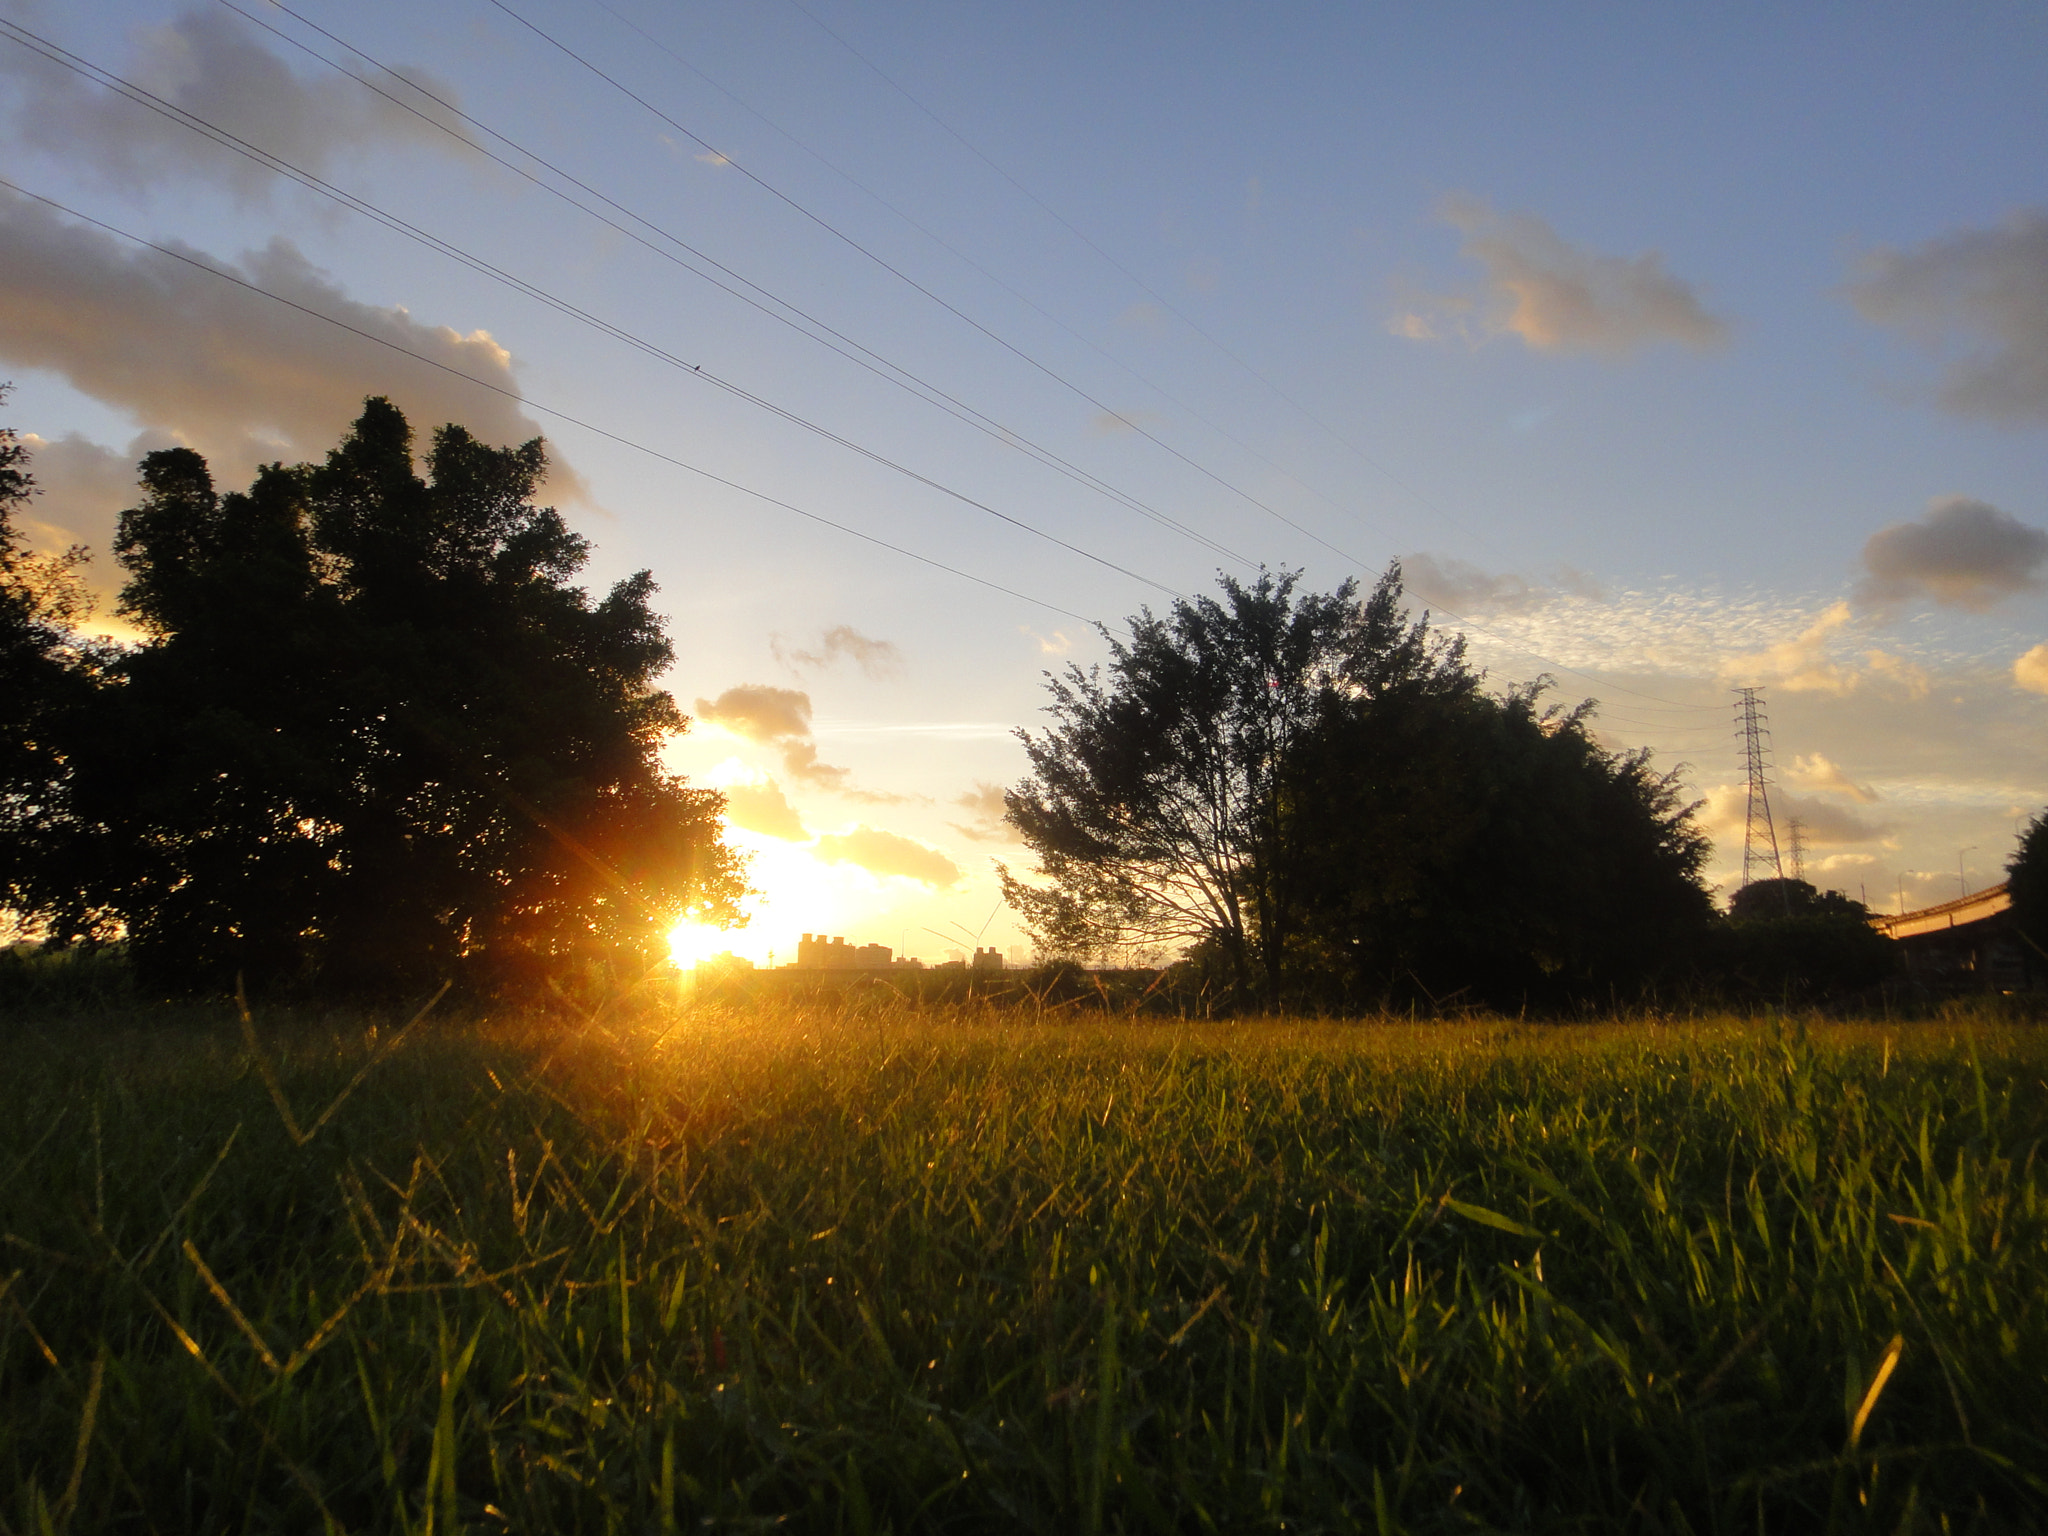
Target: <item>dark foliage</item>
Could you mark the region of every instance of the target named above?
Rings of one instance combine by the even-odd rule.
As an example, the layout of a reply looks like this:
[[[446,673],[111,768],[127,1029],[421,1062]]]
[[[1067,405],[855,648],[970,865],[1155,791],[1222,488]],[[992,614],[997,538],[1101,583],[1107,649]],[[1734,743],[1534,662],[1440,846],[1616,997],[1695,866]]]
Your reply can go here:
[[[531,500],[546,461],[540,441],[494,450],[455,425],[441,428],[418,475],[409,424],[390,402],[376,398],[323,466],[265,467],[246,493],[218,494],[204,460],[186,448],[153,453],[142,463],[142,501],[122,516],[117,554],[129,575],[122,608],[149,634],[75,722],[73,871],[83,894],[69,906],[44,902],[63,937],[87,937],[117,915],[140,973],[154,985],[216,989],[244,973],[253,986],[363,995],[415,990],[452,975],[494,989],[593,964],[647,964],[685,909],[725,914],[740,889],[736,861],[717,839],[718,798],[662,772],[656,749],[686,721],[652,679],[673,657],[643,571],[595,602],[570,583],[589,551],[555,511]]]
[[[1806,881],[1789,877],[1754,881],[1734,893],[1728,915],[1705,934],[1697,952],[1697,978],[1708,997],[1732,1005],[1822,1005],[1859,1000],[1897,975],[1901,965],[1899,945],[1870,926],[1868,908],[1838,891],[1820,891]]]
[[[1736,921],[1780,919],[1790,917],[1827,917],[1851,919],[1864,924],[1869,916],[1868,908],[1837,890],[1821,891],[1802,879],[1783,877],[1753,881],[1739,888],[1730,899],[1729,917]]]
[[[1044,947],[1069,954],[1178,940],[1196,967],[1264,1005],[1367,1006],[1398,1001],[1560,1004],[1637,988],[1710,920],[1698,874],[1707,846],[1669,777],[1652,771],[1645,756],[1607,753],[1587,733],[1589,710],[1544,709],[1540,685],[1493,697],[1465,661],[1461,644],[1404,617],[1398,566],[1361,601],[1351,582],[1329,595],[1294,596],[1295,577],[1264,575],[1251,587],[1223,578],[1223,598],[1176,604],[1168,618],[1139,615],[1126,642],[1112,636],[1109,673],[1074,670],[1052,680],[1054,728],[1024,739],[1035,772],[1007,797],[1011,819],[1038,859],[1042,885],[1005,876],[1007,891]]]
[[[62,723],[87,699],[110,657],[106,650],[78,639],[75,627],[89,614],[90,602],[76,572],[87,556],[77,547],[57,557],[32,553],[15,520],[36,493],[27,450],[12,430],[0,428],[0,907],[19,913],[42,910],[59,897],[47,876],[68,840],[72,763],[62,741]]]
[[[2022,943],[2031,947],[2030,965],[2035,972],[2048,972],[2048,810],[2035,815],[2023,832],[2007,870],[2014,921]]]

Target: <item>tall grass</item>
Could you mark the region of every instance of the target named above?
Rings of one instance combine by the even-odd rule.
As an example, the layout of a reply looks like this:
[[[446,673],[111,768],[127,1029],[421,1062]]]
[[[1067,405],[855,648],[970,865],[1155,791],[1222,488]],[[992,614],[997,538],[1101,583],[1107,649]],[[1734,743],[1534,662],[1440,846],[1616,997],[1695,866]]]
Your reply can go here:
[[[2038,1530],[2048,1525],[2048,1211],[2037,1153],[2048,1122],[2048,1038],[2013,1026],[1604,1025],[1124,1024],[907,1010],[858,999],[733,1011],[710,1007],[587,1027],[427,1020],[398,1039],[355,1020],[240,1030],[230,1018],[166,1030],[16,1029],[0,1079],[0,1530],[35,1531],[1280,1530]]]

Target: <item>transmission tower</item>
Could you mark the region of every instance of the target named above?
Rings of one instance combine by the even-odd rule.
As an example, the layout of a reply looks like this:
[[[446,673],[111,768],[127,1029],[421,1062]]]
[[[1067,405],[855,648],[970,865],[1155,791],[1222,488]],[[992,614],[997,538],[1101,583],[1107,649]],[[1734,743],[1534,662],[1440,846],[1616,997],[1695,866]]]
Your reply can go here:
[[[1760,689],[1752,687],[1734,689],[1739,698],[1736,707],[1744,747],[1747,778],[1747,810],[1743,872],[1743,884],[1750,884],[1762,870],[1765,878],[1785,878],[1769,805],[1766,760],[1768,749],[1767,718],[1760,709]]]
[[[1788,836],[1789,850],[1792,863],[1792,878],[1800,881],[1804,881],[1804,854],[1805,848],[1804,823],[1800,818],[1792,817],[1788,824]]]

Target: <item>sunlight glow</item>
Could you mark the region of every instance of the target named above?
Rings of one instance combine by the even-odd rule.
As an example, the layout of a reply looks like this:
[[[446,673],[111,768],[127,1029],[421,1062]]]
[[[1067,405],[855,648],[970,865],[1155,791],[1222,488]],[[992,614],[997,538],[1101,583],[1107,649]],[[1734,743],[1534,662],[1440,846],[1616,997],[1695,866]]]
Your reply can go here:
[[[680,969],[687,970],[706,960],[733,948],[738,935],[734,930],[713,927],[686,920],[670,931],[668,938],[671,963]]]

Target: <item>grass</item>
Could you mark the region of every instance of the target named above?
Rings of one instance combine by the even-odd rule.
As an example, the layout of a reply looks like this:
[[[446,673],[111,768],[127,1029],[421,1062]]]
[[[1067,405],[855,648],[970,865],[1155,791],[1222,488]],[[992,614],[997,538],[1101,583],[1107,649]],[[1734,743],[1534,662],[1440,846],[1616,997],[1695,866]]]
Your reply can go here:
[[[245,1036],[231,1015],[8,1027],[0,1122],[0,1531],[985,1531],[2020,1531],[2048,1527],[2048,1204],[2038,1152],[2048,1124],[2048,1033],[1994,1022],[1879,1025],[1143,1024],[907,1008],[851,998],[563,1026],[531,1021],[273,1021]]]

